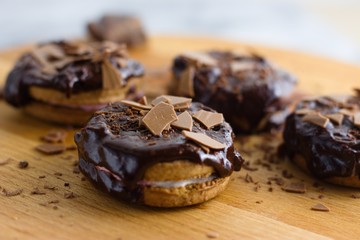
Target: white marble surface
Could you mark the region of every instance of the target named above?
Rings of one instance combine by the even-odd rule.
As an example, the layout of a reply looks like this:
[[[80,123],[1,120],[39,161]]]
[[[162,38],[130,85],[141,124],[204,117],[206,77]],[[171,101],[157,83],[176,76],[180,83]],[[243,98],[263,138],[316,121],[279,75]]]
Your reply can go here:
[[[87,21],[97,18],[105,13],[116,13],[120,12],[135,14],[142,18],[147,30],[152,34],[167,34],[204,35],[264,44],[272,46],[318,54],[356,63],[360,63],[360,52],[357,46],[352,40],[341,33],[333,26],[309,9],[307,3],[330,4],[352,4],[354,1],[328,0],[294,0],[290,1],[280,0],[254,0],[250,1],[232,0],[183,0],[179,1],[163,0],[133,0],[129,1],[121,0],[63,0],[59,1],[47,0],[0,0],[0,48],[5,48],[32,41],[44,41],[52,39],[79,37],[85,33],[84,25]]]

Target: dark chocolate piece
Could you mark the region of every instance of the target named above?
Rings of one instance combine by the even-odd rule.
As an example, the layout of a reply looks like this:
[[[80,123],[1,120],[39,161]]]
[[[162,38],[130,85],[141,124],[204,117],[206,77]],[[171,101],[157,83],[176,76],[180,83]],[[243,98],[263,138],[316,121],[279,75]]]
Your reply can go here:
[[[50,155],[55,154],[59,154],[65,151],[66,149],[64,145],[56,144],[43,144],[36,146],[36,148],[35,149],[42,153]]]
[[[182,96],[193,97],[193,100],[200,102],[224,114],[225,119],[233,126],[235,132],[243,132],[247,133],[255,131],[269,130],[273,128],[277,128],[284,123],[286,117],[290,112],[289,106],[292,98],[296,98],[292,94],[296,81],[294,77],[287,73],[276,68],[264,58],[257,55],[241,55],[231,52],[227,52],[212,51],[201,53],[186,53],[175,58],[172,68],[173,76],[173,81],[170,89],[170,93]],[[190,69],[192,69],[191,74],[188,74]]]
[[[316,211],[329,212],[330,210],[328,207],[320,203],[318,203],[311,207],[311,210]]]
[[[283,190],[287,192],[296,193],[305,193],[306,191],[306,187],[305,183],[301,182],[296,182],[298,183],[291,183],[286,185],[282,187],[282,191]]]
[[[123,15],[117,16],[109,16],[111,15],[102,17],[98,22],[92,22],[88,24],[88,31],[91,37],[99,41],[103,41],[106,40],[119,43],[124,43],[130,47],[132,47],[143,44],[146,40],[145,32],[141,23],[139,19],[135,17]]]
[[[284,146],[290,158],[298,155],[305,159],[308,170],[315,176],[320,178],[339,177],[360,176],[360,128],[355,124],[353,116],[359,112],[360,104],[360,96],[350,96],[344,101],[335,101],[334,98],[324,97],[320,97],[302,101],[298,104],[297,109],[307,109],[323,116],[330,116],[331,121],[326,122],[326,128],[323,123],[319,125],[312,122],[304,121],[304,115],[300,114],[296,111],[287,118],[284,133]],[[348,111],[348,115],[342,114]],[[337,120],[334,121],[334,115]]]
[[[64,93],[69,97],[76,93],[101,89],[107,86],[104,82],[110,75],[103,71],[108,68],[110,63],[113,71],[117,71],[124,85],[133,77],[137,77],[142,75],[144,70],[141,64],[127,57],[126,48],[113,43],[95,43],[83,44],[60,41],[40,45],[31,52],[26,53],[19,59],[14,68],[8,75],[5,86],[4,95],[6,101],[14,106],[19,107],[25,105],[33,100],[29,92],[30,86],[36,86],[44,88],[53,89]],[[119,59],[123,62],[120,66]],[[107,64],[107,68],[101,67]]]
[[[20,169],[24,169],[28,167],[29,165],[29,163],[28,162],[24,160],[25,161],[20,161],[18,166],[19,166]]]
[[[188,160],[196,163],[209,165],[213,167],[219,177],[229,176],[234,170],[239,171],[243,160],[238,152],[234,149],[233,142],[234,135],[229,124],[224,122],[212,129],[206,129],[199,123],[194,121],[192,129],[193,133],[202,133],[223,144],[225,148],[220,150],[212,149],[207,149],[208,153],[197,143],[187,139],[182,133],[181,129],[169,127],[169,130],[164,130],[161,136],[155,136],[143,125],[139,123],[143,117],[139,109],[119,103],[115,103],[95,113],[93,117],[83,129],[75,135],[75,141],[78,147],[79,155],[79,168],[98,187],[120,198],[138,202],[142,202],[142,189],[139,183],[142,179],[147,169],[151,166],[161,162],[169,162],[177,160]],[[186,109],[191,114],[203,110],[214,112],[213,110],[199,103],[192,103],[190,108]],[[185,109],[175,111],[177,115],[181,114]]]

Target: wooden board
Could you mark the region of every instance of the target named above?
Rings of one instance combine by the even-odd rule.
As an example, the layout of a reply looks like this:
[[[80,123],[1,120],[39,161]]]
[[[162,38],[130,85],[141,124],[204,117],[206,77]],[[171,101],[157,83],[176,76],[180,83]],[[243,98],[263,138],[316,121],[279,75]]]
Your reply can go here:
[[[237,138],[237,146],[244,156],[258,171],[242,171],[234,174],[231,183],[225,192],[212,201],[196,206],[177,209],[160,209],[136,206],[118,201],[97,190],[87,181],[81,181],[82,176],[73,172],[73,165],[77,158],[77,151],[68,151],[62,154],[53,156],[45,156],[35,151],[34,147],[40,143],[39,138],[51,129],[60,129],[61,127],[44,123],[25,115],[0,101],[0,162],[9,158],[13,159],[8,164],[0,166],[0,186],[8,190],[24,189],[21,195],[10,197],[0,195],[0,239],[206,239],[212,237],[223,239],[265,238],[270,239],[324,239],[328,238],[347,239],[355,239],[359,237],[360,199],[351,198],[352,194],[360,195],[359,190],[334,186],[320,182],[321,188],[312,187],[315,180],[298,171],[296,167],[281,158],[278,163],[267,164],[259,145],[267,146],[267,152],[273,152],[278,142],[269,141],[265,136]],[[132,56],[145,64],[148,74],[143,85],[149,94],[162,93],[169,77],[168,70],[174,55],[185,50],[250,48],[268,57],[281,66],[296,74],[300,80],[299,89],[314,94],[339,93],[350,93],[353,87],[359,87],[360,68],[355,66],[305,54],[273,49],[250,44],[243,44],[204,38],[187,38],[158,36],[151,38],[147,46],[130,52]],[[308,191],[304,194],[287,193],[274,183],[267,185],[268,178],[276,175],[280,176],[285,168],[295,176],[291,179],[285,179],[285,183],[303,181],[307,184]],[[0,55],[0,85],[18,56],[29,46],[3,51]],[[331,212],[316,212],[309,209],[316,203],[322,203],[330,208]],[[18,169],[19,160],[27,160],[30,164],[27,169]],[[47,195],[32,195],[31,191],[37,186]],[[65,199],[63,194],[70,191],[77,196],[72,199]],[[67,144],[71,144],[74,130],[68,130]],[[250,175],[256,183],[247,183],[244,179],[246,174]],[[43,188],[44,184],[56,186],[57,190],[47,190]],[[58,204],[44,204],[51,200],[59,200]],[[64,187],[65,181],[71,187]],[[62,172],[62,176],[54,175]],[[268,191],[271,186],[273,191]]]

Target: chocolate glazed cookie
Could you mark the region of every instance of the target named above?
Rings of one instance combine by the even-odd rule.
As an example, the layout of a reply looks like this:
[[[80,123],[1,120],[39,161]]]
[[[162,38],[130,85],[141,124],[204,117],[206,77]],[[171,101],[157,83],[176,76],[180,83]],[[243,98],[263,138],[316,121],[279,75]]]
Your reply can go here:
[[[284,133],[284,146],[290,158],[302,168],[316,177],[337,184],[355,187],[360,187],[360,97],[359,96],[352,96],[336,97],[332,96],[322,97],[308,100],[304,100],[298,104],[296,111],[287,118]]]
[[[38,118],[56,123],[76,125],[81,125],[89,119],[93,112],[105,106],[110,102],[137,97],[135,77],[140,77],[143,73],[143,67],[137,62],[128,58],[125,46],[109,42],[97,43],[73,43],[61,41],[40,45],[20,58],[7,78],[4,91],[4,97],[9,104],[23,109],[28,113]]]
[[[296,79],[288,73],[276,68],[264,58],[258,55],[229,52],[211,51],[202,53],[198,52],[190,52],[182,54],[174,59],[172,70],[173,74],[173,80],[170,87],[170,93],[182,96],[193,97],[194,101],[200,102],[224,114],[225,118],[233,127],[235,132],[248,133],[275,129],[282,125],[287,115],[291,112],[290,108],[290,104],[294,87],[296,83]]]
[[[153,101],[151,105],[128,101],[112,104],[96,113],[85,127],[75,135],[75,141],[78,147],[80,166],[81,171],[99,188],[121,199],[152,206],[165,207],[175,207],[191,205],[206,201],[214,197],[225,188],[233,171],[239,171],[243,160],[238,152],[234,149],[232,129],[229,124],[223,121],[222,115],[199,103],[191,103],[191,99],[168,96],[161,96]]]

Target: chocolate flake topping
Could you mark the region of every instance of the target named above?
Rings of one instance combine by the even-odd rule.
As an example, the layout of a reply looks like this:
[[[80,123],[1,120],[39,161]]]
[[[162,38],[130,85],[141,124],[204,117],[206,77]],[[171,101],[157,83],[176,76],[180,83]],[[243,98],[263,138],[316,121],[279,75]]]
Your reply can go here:
[[[217,141],[202,133],[188,132],[190,131],[183,130],[182,133],[185,137],[191,140],[195,141],[195,142],[210,148],[212,149],[219,150],[224,149],[226,146],[224,144]]]
[[[41,140],[51,143],[57,143],[64,142],[65,138],[66,138],[67,134],[65,131],[59,130],[50,130],[47,134],[41,137]]]
[[[178,120],[175,121],[171,123],[171,126],[174,127],[185,130],[192,131],[193,121],[191,116],[188,111],[185,111],[179,115],[178,116]]]
[[[194,62],[197,65],[211,66],[215,66],[217,63],[217,61],[209,55],[205,53],[199,52],[186,52],[182,54],[181,55],[189,60]]]
[[[316,114],[316,111],[315,111],[311,109],[305,108],[300,108],[302,109],[297,109],[295,112],[296,114],[301,115]]]
[[[145,116],[142,120],[143,124],[155,135],[157,136],[161,135],[162,131],[171,123],[178,119],[175,111],[173,106],[169,104],[162,102],[161,102],[151,109]]]
[[[330,210],[328,207],[320,203],[317,204],[311,207],[311,210],[316,211],[329,212]]]
[[[201,110],[199,111],[192,116],[199,121],[203,124],[204,124],[207,129],[209,129],[213,127],[223,123],[224,120],[223,115],[224,114],[219,113],[215,113],[203,110]]]
[[[355,125],[355,126],[360,127],[360,112],[358,112],[354,114],[354,119],[353,117],[354,120],[353,121]]]
[[[124,82],[120,73],[110,61],[109,56],[110,56],[110,52],[111,51],[107,50],[104,52],[104,56],[103,61],[101,66],[102,72],[102,76],[103,80],[102,83],[103,89],[118,89],[125,85],[126,83]]]
[[[325,116],[327,117],[332,121],[338,125],[341,125],[344,118],[344,115],[340,113],[337,113],[333,114],[329,114]]]
[[[321,127],[323,128],[327,128],[326,127],[329,122],[329,119],[325,117],[319,113],[315,114],[309,114],[305,115],[302,119],[303,121],[308,122]]]
[[[121,100],[120,102],[128,106],[132,107],[136,109],[145,110],[150,110],[152,107],[151,106],[142,104],[134,101],[126,100]]]

